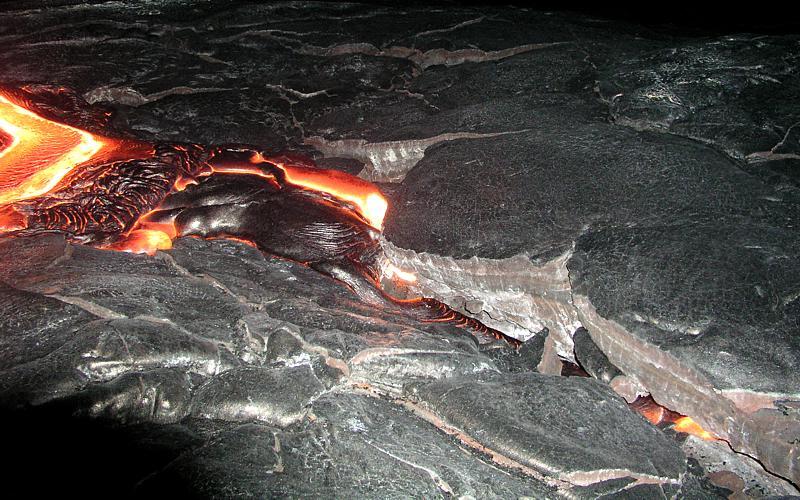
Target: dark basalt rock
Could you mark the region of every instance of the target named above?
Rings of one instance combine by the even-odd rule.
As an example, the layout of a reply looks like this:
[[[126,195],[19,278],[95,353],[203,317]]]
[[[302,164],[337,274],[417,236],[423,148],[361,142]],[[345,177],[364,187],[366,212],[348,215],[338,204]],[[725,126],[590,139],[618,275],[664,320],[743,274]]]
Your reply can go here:
[[[689,40],[602,69],[598,85],[601,97],[608,102],[611,114],[616,122],[636,128],[662,130],[710,143],[747,163],[747,170],[762,177],[780,177],[797,185],[796,175],[780,175],[780,167],[772,162],[790,161],[796,168],[799,144],[793,135],[793,128],[800,120],[800,109],[790,104],[797,101],[800,84],[795,70],[798,64],[798,39],[793,36],[764,37],[752,34],[739,34],[712,40]]]
[[[431,67],[411,82],[407,93],[375,96],[354,106],[348,103],[333,107],[311,121],[306,129],[307,135],[318,135],[328,140],[363,139],[371,143],[423,139],[447,133],[463,132],[494,133],[524,130],[537,122],[540,108],[569,108],[568,115],[575,119],[586,118],[604,119],[606,110],[588,98],[587,89],[593,85],[592,74],[583,54],[570,43],[540,48],[493,64],[466,63],[452,67]]]
[[[628,477],[654,480],[659,483],[678,483],[686,467],[685,458],[677,445],[655,428],[629,410],[625,402],[606,386],[589,378],[551,376],[534,373],[519,373],[510,375],[475,378],[455,378],[408,387],[410,395],[448,424],[471,436],[488,448],[501,451],[508,457],[526,466],[575,484],[594,483],[604,480]]]
[[[574,292],[589,296],[602,316],[615,320],[639,338],[672,354],[684,363],[704,373],[719,389],[744,389],[768,393],[794,393],[800,384],[795,367],[800,361],[800,338],[796,333],[799,318],[792,308],[793,295],[800,286],[800,271],[797,260],[787,258],[797,249],[796,231],[772,229],[750,224],[723,226],[716,224],[653,228],[632,228],[593,232],[580,238],[571,264]],[[652,264],[669,262],[668,266]]]
[[[517,372],[536,371],[538,366],[542,359],[545,348],[545,341],[547,337],[547,331],[542,331],[521,345],[516,352],[505,349],[494,349],[486,350],[485,354],[490,357],[502,372]]]
[[[54,401],[55,405],[74,408],[73,415],[81,418],[100,419],[125,425],[140,423],[173,424],[182,421],[189,413],[189,405],[196,380],[181,367],[160,368],[142,372],[127,372],[108,382],[90,385],[84,390],[76,394]]]
[[[0,282],[0,308],[0,330],[3,334],[0,338],[2,354],[0,358],[0,370],[35,360],[67,343],[74,332],[83,324],[95,318],[79,307],[33,293],[22,291]]]
[[[129,446],[164,446],[172,434],[138,434],[143,424],[190,423],[202,436],[202,447],[186,442],[167,454],[181,457],[142,483],[140,493],[156,488],[206,493],[232,491],[314,494],[383,491],[480,494],[492,496],[567,488],[515,473],[499,475],[477,455],[466,454],[431,425],[396,404],[349,393],[350,384],[376,386],[400,395],[404,384],[470,380],[476,389],[487,383],[476,378],[501,370],[468,337],[416,330],[407,316],[397,316],[358,303],[350,292],[312,270],[287,261],[268,258],[251,247],[229,241],[178,240],[172,254],[154,258],[77,247],[57,261],[49,247],[65,250],[62,238],[44,237],[7,239],[0,248],[25,260],[27,251],[49,257],[49,265],[6,274],[14,285],[40,291],[24,291],[6,285],[2,303],[19,312],[19,318],[33,318],[45,303],[51,316],[10,324],[6,339],[23,358],[8,357],[0,376],[4,406],[20,409],[34,403],[40,412],[65,412],[81,428],[109,421],[115,436]],[[221,289],[243,309],[233,327],[211,323],[204,337],[188,329],[199,321],[179,314],[171,319],[148,316],[102,318],[111,310],[98,304],[107,295],[119,297],[130,285],[127,276],[149,275],[138,296],[161,293],[160,281],[198,289],[201,297]],[[68,270],[89,274],[88,264],[103,272],[105,294],[88,295],[71,305],[64,295],[46,296],[50,273],[63,280]],[[645,423],[607,390],[603,395],[621,406],[612,412],[629,435]],[[122,469],[108,477],[120,477],[118,487],[129,488],[157,469]],[[562,379],[528,373],[543,384],[535,393],[560,392]],[[539,394],[513,394],[516,404],[539,408]],[[532,441],[517,443],[518,453],[536,455],[540,446]],[[215,318],[219,310],[195,309],[197,316]],[[588,425],[584,431],[594,441],[601,428]],[[40,335],[44,342],[34,350],[23,349]],[[311,477],[305,464],[322,460]],[[505,369],[512,352],[497,361]],[[565,398],[563,402],[572,408],[574,398]],[[519,419],[517,409],[505,418]],[[503,421],[491,414],[485,422]],[[503,445],[492,439],[486,446]],[[356,319],[342,323],[336,317]],[[264,467],[276,472],[263,475]]]
[[[615,377],[622,374],[618,368],[613,365],[602,351],[592,340],[588,331],[584,328],[579,328],[573,336],[575,356],[581,368],[593,377],[607,383],[611,382]]]
[[[387,219],[386,236],[399,246],[459,258],[473,257],[506,258],[522,252],[532,256],[554,255],[568,249],[580,234],[610,227],[698,224],[706,221],[728,222],[732,227],[747,221],[773,226],[781,238],[793,239],[792,223],[798,212],[796,205],[781,202],[780,194],[739,170],[734,163],[707,147],[680,138],[633,131],[602,123],[589,123],[573,120],[566,110],[542,109],[528,132],[492,138],[455,141],[432,147],[401,184]]]
[[[137,488],[137,496],[174,495],[197,497],[230,496],[270,496],[269,481],[273,476],[282,472],[281,446],[275,430],[265,426],[253,423],[246,423],[229,430],[224,430],[196,450],[185,453],[167,465],[165,469],[145,479]]]
[[[285,427],[302,419],[305,415],[305,407],[323,391],[324,387],[316,377],[309,365],[293,367],[269,369],[248,367],[229,370],[211,379],[196,391],[193,402],[192,414],[196,416],[231,421],[258,421],[277,427]]]
[[[349,394],[331,394],[320,397],[314,404],[314,418],[285,431],[256,424],[245,424],[220,434],[195,453],[187,454],[141,484],[139,490],[142,495],[177,491],[202,496],[235,495],[277,496],[290,495],[322,497],[353,496],[375,498],[400,498],[410,496],[441,498],[463,495],[481,496],[552,496],[554,491],[533,480],[511,474],[498,476],[492,467],[464,453],[454,442],[414,415],[385,401]]]

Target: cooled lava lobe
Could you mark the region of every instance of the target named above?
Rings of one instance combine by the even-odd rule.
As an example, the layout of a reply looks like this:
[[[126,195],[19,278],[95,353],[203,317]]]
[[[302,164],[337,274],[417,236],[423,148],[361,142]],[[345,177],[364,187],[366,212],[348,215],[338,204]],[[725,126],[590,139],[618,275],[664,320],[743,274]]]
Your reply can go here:
[[[243,174],[225,175],[218,174],[207,177],[198,184],[168,195],[155,211],[147,215],[143,225],[173,224],[176,236],[198,236],[206,238],[231,238],[244,240],[271,254],[307,264],[315,268],[329,272],[334,264],[364,275],[374,281],[378,280],[379,233],[368,225],[353,212],[317,192],[289,185],[282,185],[259,176]]]

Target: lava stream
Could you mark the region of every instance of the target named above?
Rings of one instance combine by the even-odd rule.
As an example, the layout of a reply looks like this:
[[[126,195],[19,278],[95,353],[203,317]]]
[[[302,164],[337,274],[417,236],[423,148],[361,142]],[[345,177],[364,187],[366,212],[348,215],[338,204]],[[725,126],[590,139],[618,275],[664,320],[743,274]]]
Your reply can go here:
[[[348,206],[374,229],[381,231],[388,203],[378,188],[370,182],[340,171],[307,167],[287,164],[267,158],[258,152],[248,152],[247,158],[230,158],[217,151],[208,162],[205,169],[192,178],[177,178],[174,187],[174,191],[184,191],[189,185],[197,184],[199,179],[217,174],[240,175],[253,175],[264,179],[277,188],[282,186],[278,179],[285,184],[327,195]],[[109,248],[137,253],[147,253],[153,255],[155,251],[169,249],[178,232],[174,225],[168,222],[154,222],[149,220],[149,214],[144,214],[135,227],[126,235],[124,240],[113,243]],[[417,279],[414,275],[392,266],[386,271],[403,282],[412,282]]]
[[[0,92],[0,229],[15,230],[28,227],[25,217],[9,205],[43,196],[54,191],[70,173],[83,165],[135,158],[146,150],[135,143],[96,136],[87,131],[49,120],[27,109],[6,94]],[[317,169],[271,161],[258,152],[251,152],[249,158],[238,162],[222,159],[209,162],[197,176],[206,176],[219,173],[256,175],[274,181],[278,174],[286,184],[323,193],[351,207],[373,228],[381,232],[388,203],[375,185],[356,177],[336,170]],[[176,237],[176,231],[165,224],[148,224],[145,213],[122,240],[109,244],[108,248],[149,254],[172,247],[170,241]],[[195,181],[194,176],[178,177],[173,188],[179,191]],[[401,278],[407,275],[397,272]]]
[[[277,175],[282,176],[286,183],[311,190],[327,194],[340,201],[353,206],[358,213],[374,228],[381,232],[388,204],[380,190],[372,183],[341,171],[290,165],[266,157],[255,151],[246,161],[214,160],[209,161],[211,170],[204,175],[215,173],[250,174],[272,179]]]
[[[0,151],[0,205],[38,197],[50,191],[74,168],[93,159],[108,143],[85,131],[45,119],[13,102],[6,95],[0,94],[0,129],[11,138],[10,144]]]
[[[693,435],[705,440],[716,440],[720,438],[702,428],[699,424],[689,417],[670,410],[660,405],[651,397],[648,396],[636,398],[638,399],[629,405],[646,419],[654,425],[672,425],[675,431]]]

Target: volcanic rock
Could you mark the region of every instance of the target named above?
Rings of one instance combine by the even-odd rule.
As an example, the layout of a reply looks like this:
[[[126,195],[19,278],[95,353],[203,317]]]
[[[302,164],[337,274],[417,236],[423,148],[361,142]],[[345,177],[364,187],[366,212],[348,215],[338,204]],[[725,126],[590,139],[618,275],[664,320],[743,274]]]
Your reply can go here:
[[[261,421],[277,427],[285,427],[301,419],[305,413],[305,407],[325,389],[316,378],[309,365],[286,368],[267,369],[259,368],[238,368],[229,370],[210,380],[196,391],[192,411],[193,415],[230,421]]]
[[[185,239],[151,258],[69,244],[60,234],[0,239],[0,405],[20,438],[7,446],[23,465],[34,462],[30,449],[66,447],[46,464],[62,495],[68,479],[149,494],[173,489],[200,495],[369,496],[718,496],[723,493],[684,465],[674,446],[598,382],[537,375],[575,357],[572,335],[581,327],[632,387],[696,421],[783,478],[798,484],[798,326],[800,322],[798,238],[799,36],[734,33],[699,36],[620,21],[510,7],[409,6],[403,9],[350,3],[149,1],[132,3],[24,0],[0,10],[0,82],[5,86],[40,84],[69,87],[112,117],[107,132],[152,141],[251,144],[271,152],[304,152],[323,163],[383,184],[391,200],[382,245],[388,259],[419,278],[406,294],[429,296],[525,342],[520,354],[481,347],[469,334],[451,325],[421,322],[400,311],[363,304],[346,288],[300,264],[269,257],[242,243]],[[435,425],[472,446],[466,454]],[[543,421],[563,432],[546,434]]]
[[[609,387],[589,378],[551,376],[534,373],[521,373],[511,375],[474,378],[455,377],[431,383],[411,385],[408,389],[414,400],[441,419],[446,424],[472,437],[487,449],[498,450],[521,467],[533,469],[568,483],[582,486],[612,479],[629,478],[647,483],[677,484],[685,469],[685,458],[673,441],[629,410],[626,404]]]
[[[573,336],[574,348],[575,356],[581,367],[590,375],[609,384],[616,377],[623,374],[614,366],[592,340],[588,331],[584,328],[580,328]]]
[[[280,496],[288,495],[337,497],[347,495],[377,497],[425,496],[442,497],[461,495],[482,496],[551,496],[555,491],[532,479],[513,475],[497,475],[495,468],[465,453],[447,437],[408,411],[382,400],[353,394],[330,394],[321,397],[314,403],[313,418],[284,431],[259,424],[244,424],[221,433],[196,452],[188,453],[142,483],[139,489],[140,494],[172,492],[203,496],[234,495]]]

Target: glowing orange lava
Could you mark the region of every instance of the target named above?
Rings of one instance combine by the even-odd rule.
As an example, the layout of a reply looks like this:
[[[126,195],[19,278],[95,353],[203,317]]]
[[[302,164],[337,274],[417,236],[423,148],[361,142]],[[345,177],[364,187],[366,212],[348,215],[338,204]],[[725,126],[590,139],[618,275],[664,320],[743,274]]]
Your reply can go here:
[[[378,188],[373,184],[357,177],[337,170],[319,169],[297,166],[287,165],[280,162],[271,162],[283,171],[289,183],[316,191],[326,193],[333,197],[352,204],[370,225],[380,231],[383,227],[384,218],[389,204]],[[255,164],[271,161],[257,153],[251,158],[251,162]]]
[[[171,249],[173,240],[177,237],[177,230],[173,222],[154,222],[147,220],[152,212],[140,217],[134,228],[121,239],[108,246],[109,249],[134,253],[145,253],[149,255],[154,255],[156,251]]]
[[[382,230],[383,222],[388,205],[380,190],[370,182],[340,171],[289,165],[268,160],[259,153],[254,153],[248,161],[215,160],[211,162],[210,169],[198,174],[201,177],[217,174],[234,174],[255,175],[268,180],[276,187],[281,188],[273,171],[263,168],[262,164],[268,164],[281,170],[289,184],[315,191],[325,193],[350,205],[375,229]],[[173,240],[177,235],[177,230],[172,223],[152,223],[147,220],[148,215],[144,215],[124,240],[116,243],[110,248],[137,253],[154,254],[157,250],[170,248],[165,244],[166,238]],[[387,269],[388,276],[407,282],[416,282],[416,276],[390,265]],[[180,191],[197,182],[195,178],[177,178],[173,189]],[[232,236],[225,239],[238,239]]]
[[[646,419],[654,425],[668,424],[672,424],[675,431],[693,435],[705,440],[714,440],[718,439],[715,435],[707,431],[689,417],[681,415],[666,408],[659,405],[651,396],[637,398],[637,400],[630,404],[630,407],[639,413]]]
[[[370,225],[377,229],[382,231],[384,218],[389,204],[375,186],[368,182],[336,170],[314,169],[303,167],[294,167],[286,165],[277,165],[285,172],[287,181],[293,184],[314,190],[327,193],[332,196],[353,204]]]
[[[110,249],[135,253],[145,253],[152,256],[158,250],[166,250],[172,248],[172,239],[169,234],[163,231],[150,229],[136,229],[127,234],[126,238],[108,247]]]
[[[336,170],[313,168],[296,165],[291,165],[269,159],[258,153],[253,153],[248,161],[211,160],[211,170],[202,174],[207,176],[214,173],[223,174],[241,174],[256,175],[270,180],[278,186],[274,175],[259,165],[266,164],[278,168],[283,172],[286,182],[296,186],[323,193],[349,204],[374,228],[381,231],[388,206],[386,199],[375,185],[358,177]],[[179,179],[176,183],[176,189],[181,190],[197,181],[193,179]]]
[[[0,93],[0,129],[11,138],[11,143],[0,152],[0,204],[5,204],[40,196],[52,190],[73,168],[90,160],[105,146],[105,142],[84,131],[45,119],[11,101]]]
[[[21,214],[11,207],[7,206],[0,206],[0,232],[7,231],[15,231],[27,227],[27,221],[25,216]]]
[[[0,92],[0,232],[27,228],[27,218],[9,204],[42,196],[56,189],[62,181],[68,181],[70,172],[83,165],[93,162],[138,158],[153,150],[144,144],[96,136],[86,131],[49,120],[24,107],[11,96]],[[257,175],[267,179],[280,189],[277,169],[283,173],[281,182],[322,193],[346,203],[372,227],[381,231],[388,204],[379,189],[370,182],[337,170],[318,169],[269,160],[259,153],[253,153],[249,158],[234,162],[224,160],[212,161],[208,170],[189,177],[179,177],[173,187],[178,192],[197,182],[195,177],[221,173]],[[178,232],[171,223],[148,223],[146,214],[139,219],[131,231],[124,235],[122,240],[107,247],[118,250],[152,254],[157,250],[169,249]],[[391,266],[390,277],[412,283],[417,277]]]
[[[716,436],[702,428],[702,427],[689,417],[684,416],[677,419],[674,424],[674,430],[685,433],[690,434],[705,440],[714,440],[718,439]]]
[[[666,411],[662,406],[655,405],[647,408],[643,408],[639,410],[641,415],[652,424],[657,425],[665,421],[665,417]]]

